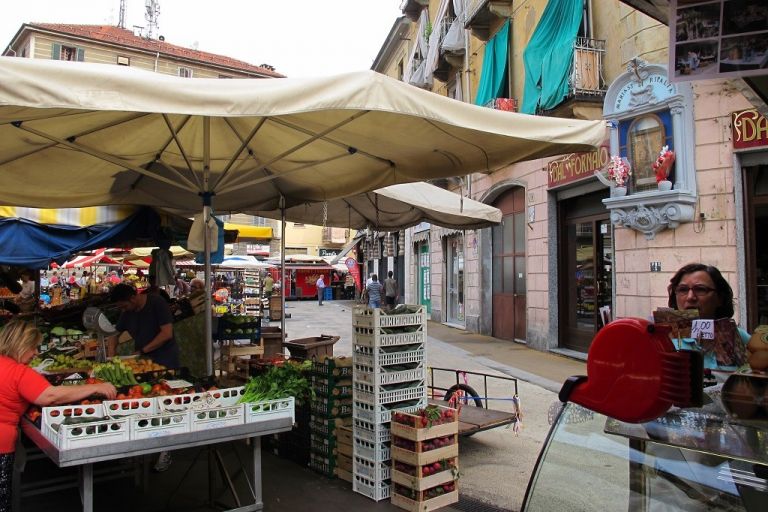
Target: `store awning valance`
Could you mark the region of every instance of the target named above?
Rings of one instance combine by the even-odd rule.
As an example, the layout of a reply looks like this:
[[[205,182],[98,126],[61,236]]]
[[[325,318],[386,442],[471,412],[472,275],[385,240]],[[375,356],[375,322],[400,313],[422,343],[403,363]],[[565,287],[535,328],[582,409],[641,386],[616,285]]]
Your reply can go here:
[[[574,53],[573,49],[583,14],[583,0],[549,0],[536,28],[524,52],[525,79],[524,94],[521,113],[534,114],[538,108],[548,110],[559,104],[568,94],[568,79]]]
[[[510,24],[508,19],[499,30],[486,44],[478,89],[475,101],[475,105],[486,105],[489,101],[502,96],[507,76],[507,70],[509,38],[509,30]]]
[[[244,224],[226,223],[224,225],[226,230],[238,230],[237,240],[242,241],[245,239],[249,239],[268,240],[273,238],[273,231],[271,227],[265,226],[257,226]]]

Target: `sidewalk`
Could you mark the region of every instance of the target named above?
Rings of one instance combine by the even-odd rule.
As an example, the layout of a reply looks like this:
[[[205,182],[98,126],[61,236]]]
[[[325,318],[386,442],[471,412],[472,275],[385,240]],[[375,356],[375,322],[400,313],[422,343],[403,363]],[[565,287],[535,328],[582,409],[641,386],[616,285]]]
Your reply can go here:
[[[544,352],[529,348],[523,344],[472,333],[436,322],[430,321],[428,325],[428,336],[472,354],[475,358],[488,366],[508,375],[530,382],[557,394],[566,378],[575,375],[586,375],[586,363],[550,352]]]

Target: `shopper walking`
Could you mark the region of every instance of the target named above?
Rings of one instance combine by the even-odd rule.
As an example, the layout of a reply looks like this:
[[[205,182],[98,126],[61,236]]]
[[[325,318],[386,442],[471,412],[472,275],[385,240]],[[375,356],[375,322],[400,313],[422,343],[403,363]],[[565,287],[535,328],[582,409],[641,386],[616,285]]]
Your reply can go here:
[[[387,309],[391,309],[395,306],[398,296],[398,290],[397,281],[393,277],[393,272],[389,270],[387,279],[385,279],[384,284],[385,295],[386,305]]]
[[[323,300],[324,290],[326,286],[324,280],[324,276],[321,274],[319,278],[317,279],[316,284],[318,300],[319,306],[323,306]]]
[[[368,303],[369,307],[374,308],[381,308],[381,298],[383,290],[382,284],[378,280],[378,276],[375,274],[371,274],[371,282],[366,286],[366,290],[368,299]]]

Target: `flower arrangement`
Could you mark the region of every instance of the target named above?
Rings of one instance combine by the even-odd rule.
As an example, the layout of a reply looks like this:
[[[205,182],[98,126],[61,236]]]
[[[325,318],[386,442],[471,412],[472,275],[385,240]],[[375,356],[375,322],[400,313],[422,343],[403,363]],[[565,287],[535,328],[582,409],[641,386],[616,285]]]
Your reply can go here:
[[[631,169],[627,161],[618,156],[612,156],[607,168],[607,175],[608,179],[614,182],[617,187],[625,187],[629,176],[632,174]]]
[[[669,149],[669,148],[666,144],[661,150],[659,155],[656,160],[652,165],[656,178],[656,182],[659,183],[667,180],[671,168],[675,160],[675,153]]]

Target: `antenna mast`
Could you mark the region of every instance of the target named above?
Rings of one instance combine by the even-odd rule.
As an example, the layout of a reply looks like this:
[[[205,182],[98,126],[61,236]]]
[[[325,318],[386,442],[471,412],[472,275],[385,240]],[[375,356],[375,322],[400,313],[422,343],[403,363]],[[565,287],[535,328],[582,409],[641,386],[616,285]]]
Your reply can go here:
[[[151,39],[158,28],[158,18],[160,13],[160,9],[159,0],[146,0],[145,6],[146,8],[145,18],[149,25],[148,29],[147,38]]]
[[[118,27],[122,29],[125,29],[125,20],[126,4],[126,0],[120,0],[119,14],[119,18]]]

